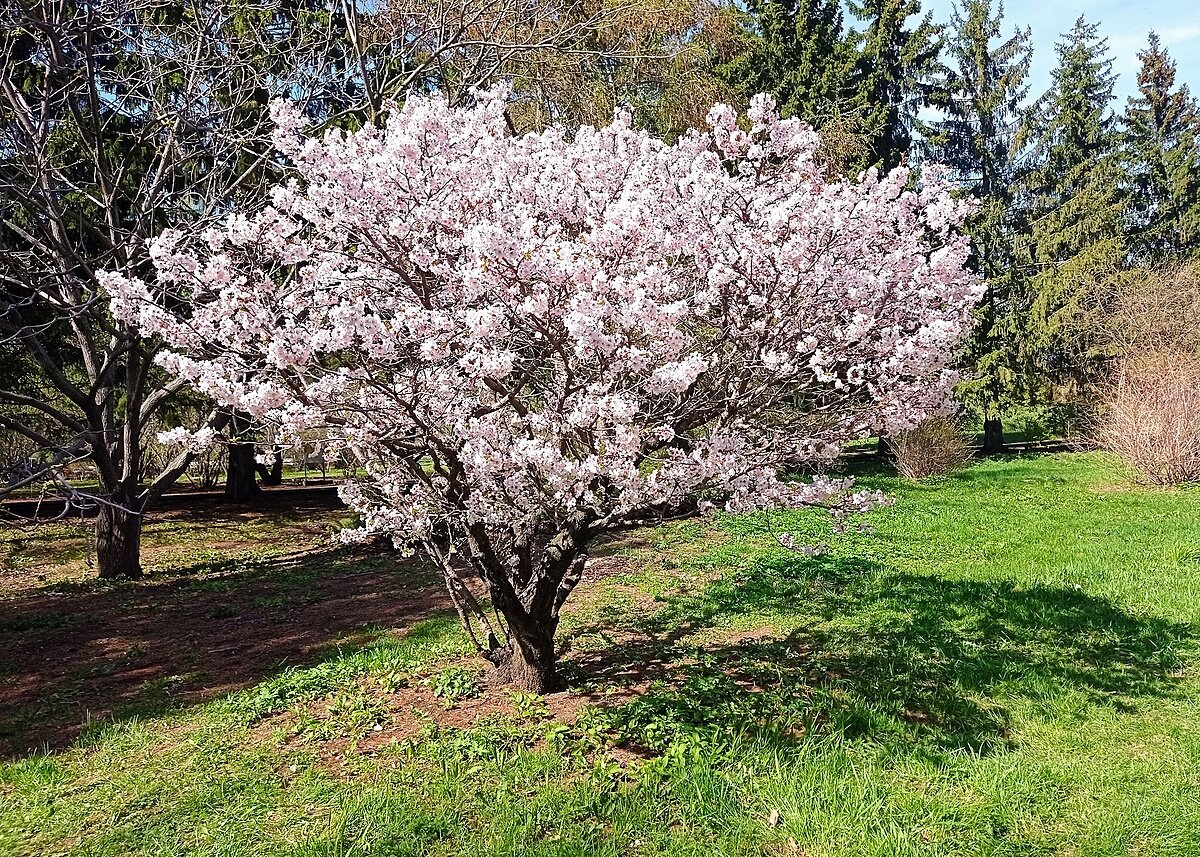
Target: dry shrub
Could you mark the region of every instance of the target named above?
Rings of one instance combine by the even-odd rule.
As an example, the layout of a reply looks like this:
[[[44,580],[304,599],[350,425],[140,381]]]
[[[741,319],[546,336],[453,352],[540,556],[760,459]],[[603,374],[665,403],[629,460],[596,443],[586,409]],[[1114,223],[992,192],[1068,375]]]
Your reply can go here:
[[[1116,356],[1108,381],[1099,387],[1090,439],[1119,456],[1149,482],[1166,485],[1200,480],[1200,323],[1200,263],[1160,268],[1126,278],[1100,301],[1107,313],[1106,329],[1111,341],[1110,353]]]
[[[1200,354],[1200,266],[1200,262],[1148,270],[1114,281],[1109,290],[1097,296],[1095,311],[1105,318],[1103,326],[1111,342],[1111,351],[1126,356],[1164,352]]]
[[[973,451],[968,438],[964,435],[956,421],[951,418],[938,416],[929,418],[916,427],[892,437],[890,443],[896,468],[900,475],[911,480],[919,480],[930,476],[946,474],[962,468],[972,459]]]
[[[1189,352],[1167,351],[1127,357],[1120,365],[1115,378],[1103,396],[1093,435],[1098,444],[1119,456],[1146,480],[1163,486],[1200,481],[1200,357]]]

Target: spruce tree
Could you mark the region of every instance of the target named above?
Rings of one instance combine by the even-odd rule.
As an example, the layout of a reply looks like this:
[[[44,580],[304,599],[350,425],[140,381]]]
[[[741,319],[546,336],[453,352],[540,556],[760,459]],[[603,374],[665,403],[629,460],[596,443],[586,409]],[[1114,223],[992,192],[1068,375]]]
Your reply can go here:
[[[866,133],[857,102],[845,84],[854,62],[854,49],[845,32],[841,0],[749,0],[744,11],[742,32],[747,46],[733,59],[715,70],[718,76],[745,98],[764,91],[775,96],[782,115],[804,119],[821,132],[821,153],[826,166],[835,172],[861,168],[867,156]]]
[[[920,0],[851,0],[849,7],[853,15],[866,25],[864,31],[851,31],[850,40],[856,54],[848,80],[849,93],[869,131],[867,163],[887,170],[901,164],[910,151],[915,133],[920,130],[919,113],[923,108],[940,105],[945,99],[945,71],[939,59],[943,41],[943,27],[934,23],[930,12],[922,16]]]
[[[1130,192],[1129,219],[1130,249],[1136,259],[1144,263],[1153,263],[1200,254],[1200,107],[1184,85],[1176,86],[1176,67],[1157,34],[1151,32],[1147,49],[1138,54],[1142,64],[1138,76],[1138,95],[1129,98],[1123,119],[1125,162]]]
[[[1016,137],[1025,96],[1032,51],[1030,29],[1014,31],[1007,39],[1002,37],[1003,3],[993,8],[992,0],[969,0],[954,9],[945,47],[949,68],[945,120],[934,124],[926,155],[950,168],[980,205],[969,224],[973,239],[973,267],[987,281],[988,289],[978,311],[978,321],[967,356],[972,378],[959,390],[967,403],[983,415],[985,451],[998,451],[1003,445],[1002,410],[1017,398],[1019,362],[1015,347],[1019,339],[1023,294],[1015,269],[1012,248],[1014,233],[1012,188],[1017,169]]]
[[[1125,203],[1116,119],[1110,110],[1115,79],[1106,40],[1099,36],[1097,26],[1081,17],[1056,47],[1058,58],[1050,89],[1030,108],[1023,130],[1032,150],[1032,166],[1023,178],[1017,203],[1025,220],[1016,244],[1019,273],[1028,287],[1030,308],[1020,335],[1027,397],[1052,403],[1069,400],[1093,367],[1093,344],[1095,296],[1106,293],[1127,268],[1128,251],[1123,234]]]
[[[840,0],[751,0],[747,3],[748,25],[753,39],[750,47],[723,70],[728,80],[746,95],[769,91],[776,97],[782,115],[802,118],[816,125],[837,114],[845,76],[850,69]]]

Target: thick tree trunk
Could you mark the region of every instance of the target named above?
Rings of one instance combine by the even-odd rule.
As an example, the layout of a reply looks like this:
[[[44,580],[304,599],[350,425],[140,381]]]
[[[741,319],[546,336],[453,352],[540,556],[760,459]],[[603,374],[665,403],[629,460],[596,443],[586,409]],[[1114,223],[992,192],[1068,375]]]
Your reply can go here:
[[[496,667],[496,679],[526,692],[541,694],[559,690],[555,641],[560,612],[567,598],[581,579],[586,561],[586,545],[593,533],[589,529],[594,520],[581,511],[539,547],[519,541],[498,555],[487,530],[479,523],[468,529],[467,552],[476,575],[488,584],[492,611],[497,620],[493,623],[460,575],[460,569],[449,549],[451,543],[430,539],[425,545],[441,564],[449,592],[462,621],[478,650]]]
[[[992,454],[1002,452],[1004,448],[1004,437],[1002,420],[998,417],[986,417],[983,426],[983,444],[982,449],[985,454]]]
[[[507,648],[502,651],[498,666],[500,680],[522,691],[538,694],[548,693],[559,689],[553,630],[527,632],[521,635],[511,634]]]
[[[138,578],[142,576],[140,561],[140,540],[143,517],[136,504],[124,498],[113,498],[111,503],[102,504],[96,519],[96,546],[99,575],[101,579]]]
[[[255,445],[248,443],[231,443],[228,447],[228,463],[225,490],[225,495],[228,499],[236,501],[245,501],[257,498],[262,493],[256,481]]]

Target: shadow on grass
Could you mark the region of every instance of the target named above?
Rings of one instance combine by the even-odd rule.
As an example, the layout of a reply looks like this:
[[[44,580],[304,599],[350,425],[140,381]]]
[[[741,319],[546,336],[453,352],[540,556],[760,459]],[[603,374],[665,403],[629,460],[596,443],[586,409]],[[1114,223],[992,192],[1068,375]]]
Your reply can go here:
[[[738,729],[753,725],[788,740],[816,732],[901,746],[988,753],[1007,747],[1012,707],[1053,719],[1069,718],[1088,705],[1133,710],[1142,700],[1176,693],[1176,671],[1193,650],[1194,630],[1187,626],[1128,614],[1106,601],[1076,590],[1042,587],[1019,589],[1005,582],[976,582],[898,573],[861,561],[820,558],[763,564],[737,578],[717,580],[698,594],[674,597],[635,634],[610,639],[611,647],[573,657],[567,665],[578,681],[608,681],[645,691],[617,712],[615,726],[634,743],[660,747],[689,731]],[[580,632],[604,635],[604,629],[592,628]]]
[[[21,755],[35,749],[62,749],[91,722],[151,716],[251,686],[290,664],[317,662],[332,643],[362,644],[374,628],[404,627],[448,607],[434,575],[426,568],[401,561],[396,555],[337,549],[263,560],[241,561],[183,570],[178,576],[115,586],[92,586],[74,591],[38,591],[0,604],[0,758]]]

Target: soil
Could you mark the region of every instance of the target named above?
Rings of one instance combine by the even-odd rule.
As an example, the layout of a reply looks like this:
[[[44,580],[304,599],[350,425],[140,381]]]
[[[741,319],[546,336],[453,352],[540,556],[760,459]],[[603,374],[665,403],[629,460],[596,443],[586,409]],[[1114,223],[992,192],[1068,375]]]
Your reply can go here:
[[[57,750],[69,746],[89,723],[158,713],[199,703],[254,685],[288,665],[316,662],[328,646],[361,644],[380,629],[402,630],[431,615],[453,610],[442,583],[430,569],[373,546],[308,549],[216,573],[157,575],[138,581],[108,584],[93,580],[76,583],[35,575],[8,575],[0,597],[0,758],[18,757],[37,750]],[[447,708],[426,687],[413,686],[385,696],[391,719],[384,729],[357,743],[359,751],[411,736],[431,719],[444,726],[469,726],[487,715],[514,711],[504,688],[487,687],[482,696]],[[633,679],[621,696],[637,692],[666,666],[652,658],[635,666],[610,655],[613,662],[587,655],[572,660],[601,679]],[[552,716],[569,724],[587,702],[605,701],[575,690],[545,696]],[[626,569],[623,558],[595,557],[585,568],[581,589]],[[203,545],[234,553],[254,545],[241,539]],[[335,741],[328,753],[339,752]]]
[[[197,703],[252,685],[287,665],[314,661],[323,647],[365,636],[368,628],[401,628],[450,607],[443,588],[425,572],[381,559],[377,552],[326,549],[279,558],[247,572],[140,581],[82,591],[42,590],[0,604],[0,756],[20,755],[39,748],[58,749],[70,744],[88,722],[123,714],[146,713]],[[320,570],[302,585],[281,570]]]

